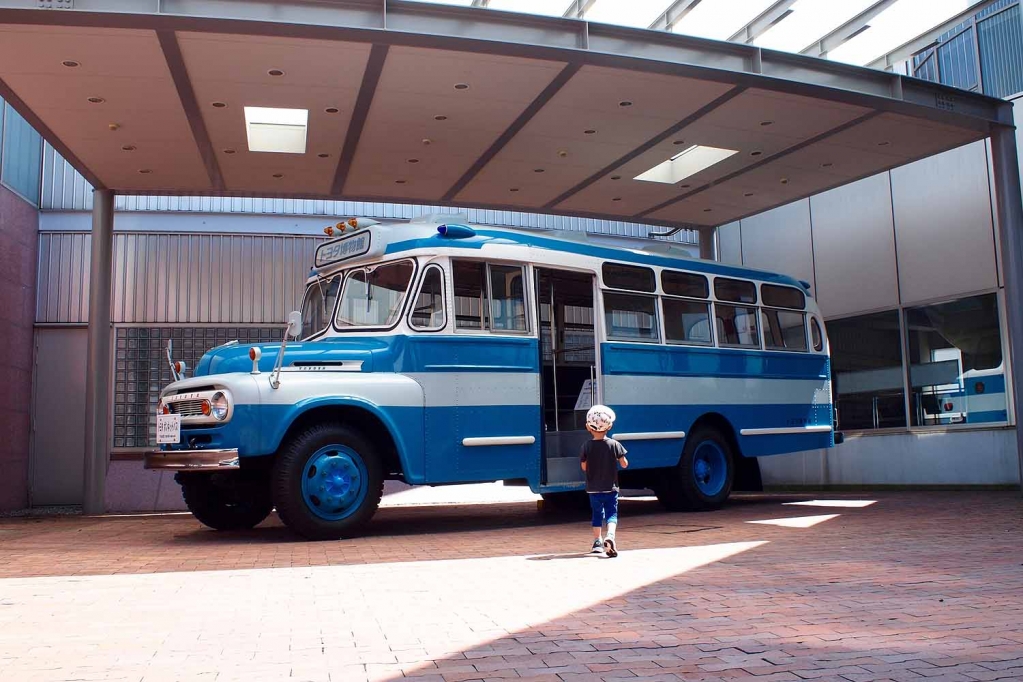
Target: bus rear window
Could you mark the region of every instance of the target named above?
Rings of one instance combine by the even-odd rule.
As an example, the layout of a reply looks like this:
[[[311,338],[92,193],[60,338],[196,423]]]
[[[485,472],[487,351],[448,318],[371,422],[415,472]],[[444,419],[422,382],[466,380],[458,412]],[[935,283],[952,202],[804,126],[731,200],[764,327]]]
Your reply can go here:
[[[714,284],[715,295],[719,300],[740,303],[756,303],[756,286],[751,282],[725,278],[716,278]]]
[[[656,287],[656,278],[653,270],[649,268],[611,263],[604,263],[602,267],[602,273],[604,285],[611,288],[621,289],[644,292],[654,292]]]
[[[662,291],[668,295],[696,298],[707,298],[709,294],[709,285],[706,276],[696,274],[664,270],[661,274]]]
[[[762,302],[764,306],[801,310],[805,309],[806,302],[804,293],[792,287],[764,284],[761,287]]]

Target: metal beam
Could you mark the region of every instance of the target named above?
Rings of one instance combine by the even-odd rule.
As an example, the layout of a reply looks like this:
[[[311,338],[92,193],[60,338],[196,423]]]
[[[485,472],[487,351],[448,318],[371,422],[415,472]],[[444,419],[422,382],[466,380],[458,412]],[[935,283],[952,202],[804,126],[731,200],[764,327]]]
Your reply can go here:
[[[953,17],[930,29],[922,34],[867,64],[867,68],[890,70],[895,64],[907,60],[914,55],[935,44],[937,37],[953,29],[976,14],[999,0],[980,0]]]
[[[564,18],[582,19],[596,1],[597,0],[572,0],[572,2],[563,14]]]
[[[373,45],[365,69],[336,170],[332,190],[333,195],[341,195],[356,152],[359,140],[366,122],[389,49],[388,45]]]
[[[194,142],[205,166],[212,190],[225,190],[225,185],[213,146],[192,86],[176,36],[173,31],[157,31],[157,36],[181,104],[192,131]]]
[[[110,388],[111,376],[111,304],[114,194],[112,190],[95,190],[92,217],[91,258],[85,408],[86,412],[83,511],[90,515],[105,513],[105,486],[110,448],[109,430],[111,410]]]
[[[1020,425],[1018,416],[1023,402],[1023,385],[1020,381],[1022,374],[1020,369],[1023,364],[1023,203],[1020,192],[1020,173],[1015,129],[1009,125],[996,127],[991,136],[991,142],[996,210],[1001,247],[1001,259],[1005,282],[1005,303],[1009,342],[1008,346],[1012,381],[1011,388],[1016,417],[1016,441],[1021,475],[1023,479],[1023,429]]]
[[[659,16],[650,25],[648,29],[668,31],[698,5],[703,0],[676,0]]]
[[[443,200],[450,203],[478,174],[511,140],[568,82],[581,68],[581,64],[568,64],[562,70],[501,135],[476,161],[444,195]]]
[[[861,12],[821,38],[815,41],[802,50],[800,54],[824,57],[831,51],[869,27],[869,21],[894,4],[898,0],[878,0]]]
[[[792,12],[791,7],[798,0],[777,0],[773,4],[735,33],[728,40],[734,42],[753,43],[757,38],[786,17]]]

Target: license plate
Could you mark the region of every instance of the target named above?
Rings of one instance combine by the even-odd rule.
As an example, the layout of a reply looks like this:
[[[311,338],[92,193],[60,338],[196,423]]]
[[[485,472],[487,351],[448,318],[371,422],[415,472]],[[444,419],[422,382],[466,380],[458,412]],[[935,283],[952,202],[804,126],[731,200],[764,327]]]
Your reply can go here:
[[[177,414],[159,414],[157,418],[156,430],[157,434],[157,444],[175,444],[180,443],[180,432],[181,416]]]

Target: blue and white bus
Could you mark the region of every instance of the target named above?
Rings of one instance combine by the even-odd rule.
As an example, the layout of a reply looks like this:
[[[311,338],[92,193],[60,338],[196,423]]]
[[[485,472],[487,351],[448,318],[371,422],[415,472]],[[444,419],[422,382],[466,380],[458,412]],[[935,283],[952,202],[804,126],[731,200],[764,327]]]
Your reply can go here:
[[[357,533],[376,511],[385,479],[425,485],[501,481],[523,484],[547,498],[584,489],[577,453],[586,437],[584,414],[592,402],[608,403],[618,414],[612,435],[628,447],[630,466],[621,476],[624,488],[651,488],[668,509],[714,509],[727,500],[737,473],[757,457],[828,447],[835,443],[828,343],[819,311],[805,283],[785,276],[694,259],[678,247],[662,243],[630,249],[582,236],[476,226],[444,217],[398,224],[351,221],[317,249],[301,313],[293,313],[288,332],[302,341],[272,345],[225,345],[205,353],[191,378],[181,378],[163,390],[157,414],[159,449],[146,454],[147,468],[175,469],[188,507],[201,522],[216,529],[252,528],[276,508],[285,525],[309,539],[338,538]]]

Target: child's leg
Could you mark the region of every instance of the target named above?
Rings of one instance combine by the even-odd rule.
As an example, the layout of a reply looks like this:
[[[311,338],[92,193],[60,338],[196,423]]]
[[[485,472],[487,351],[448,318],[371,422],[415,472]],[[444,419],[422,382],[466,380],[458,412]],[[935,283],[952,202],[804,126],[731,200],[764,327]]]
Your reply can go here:
[[[608,497],[605,507],[605,514],[607,522],[607,537],[614,539],[618,520],[618,504],[619,496],[618,492],[612,492]]]
[[[588,495],[591,505],[591,510],[592,514],[591,523],[593,531],[593,538],[599,540],[601,537],[601,533],[604,517],[604,510],[602,502],[599,495],[592,493]]]

